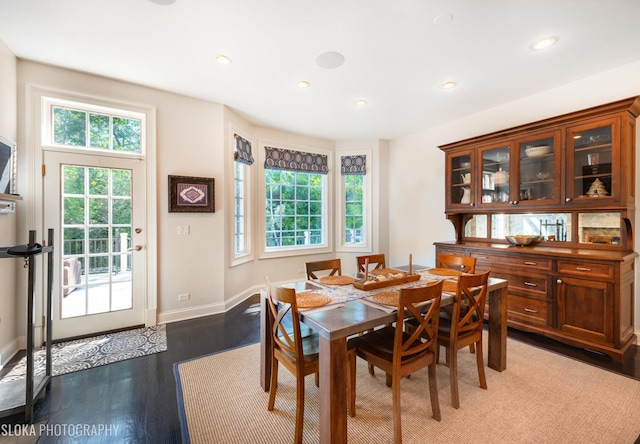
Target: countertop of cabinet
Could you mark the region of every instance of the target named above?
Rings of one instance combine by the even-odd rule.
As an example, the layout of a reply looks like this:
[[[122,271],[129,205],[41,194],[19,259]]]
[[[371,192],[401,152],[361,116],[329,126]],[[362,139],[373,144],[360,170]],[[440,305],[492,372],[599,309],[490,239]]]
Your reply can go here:
[[[639,253],[629,250],[616,250],[598,249],[576,248],[544,245],[522,246],[513,246],[508,244],[485,242],[465,242],[457,243],[453,241],[447,242],[436,242],[435,245],[445,247],[453,247],[466,248],[480,250],[489,250],[495,253],[522,254],[527,254],[560,257],[586,259],[598,260],[621,261],[633,260]]]

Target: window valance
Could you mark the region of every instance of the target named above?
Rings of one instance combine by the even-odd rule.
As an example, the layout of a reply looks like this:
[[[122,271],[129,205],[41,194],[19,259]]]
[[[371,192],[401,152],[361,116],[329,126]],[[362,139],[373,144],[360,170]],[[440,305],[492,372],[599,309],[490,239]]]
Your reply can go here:
[[[349,156],[341,156],[341,175],[366,175],[366,155],[353,155]]]
[[[243,164],[250,165],[254,163],[251,150],[251,143],[235,133],[235,145],[234,160]]]
[[[320,154],[303,152],[299,151],[270,147],[265,146],[265,169],[275,169],[306,172],[309,173],[328,174],[328,156]]]

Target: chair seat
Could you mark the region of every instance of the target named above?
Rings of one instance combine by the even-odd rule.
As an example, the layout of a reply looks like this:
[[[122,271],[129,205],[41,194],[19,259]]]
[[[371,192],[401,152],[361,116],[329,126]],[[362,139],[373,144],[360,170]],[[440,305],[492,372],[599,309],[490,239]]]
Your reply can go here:
[[[304,362],[310,362],[319,359],[319,335],[314,333],[304,337],[301,340],[304,358]],[[294,359],[295,357],[290,353],[284,351],[290,358]]]
[[[356,347],[361,351],[374,354],[387,361],[392,361],[393,359],[394,337],[396,328],[392,326],[388,326],[383,328],[366,334],[362,336],[354,337],[348,341],[348,347],[351,348]],[[403,340],[406,340],[411,336],[408,334],[403,332]],[[402,361],[406,361],[413,358],[413,356],[405,356]]]

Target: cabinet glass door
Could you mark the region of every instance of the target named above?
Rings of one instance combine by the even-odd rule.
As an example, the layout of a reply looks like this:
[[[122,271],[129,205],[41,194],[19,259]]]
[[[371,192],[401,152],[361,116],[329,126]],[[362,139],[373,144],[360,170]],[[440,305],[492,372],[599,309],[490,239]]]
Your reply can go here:
[[[568,181],[567,202],[578,199],[582,203],[589,201],[596,203],[604,198],[618,198],[617,193],[619,179],[611,167],[614,163],[616,146],[614,138],[615,131],[613,121],[611,124],[577,128],[570,131],[570,139],[569,143],[571,150]]]
[[[473,178],[472,160],[471,151],[450,156],[450,161],[449,192],[450,205],[460,205],[473,206],[474,201],[473,190]]]
[[[539,205],[559,202],[559,167],[557,166],[559,157],[559,145],[560,135],[558,131],[554,133],[542,135],[538,138],[519,142],[519,195],[517,200],[519,205]]]
[[[479,149],[479,153],[481,164],[482,179],[481,183],[482,185],[481,204],[484,205],[509,203],[512,201],[510,189],[510,145],[495,147]]]

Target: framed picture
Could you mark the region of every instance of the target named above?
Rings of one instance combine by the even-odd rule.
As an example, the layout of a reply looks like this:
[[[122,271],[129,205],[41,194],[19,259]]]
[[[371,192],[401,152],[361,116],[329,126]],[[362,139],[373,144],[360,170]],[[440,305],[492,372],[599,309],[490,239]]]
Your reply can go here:
[[[16,194],[16,143],[4,137],[0,136],[0,194]],[[13,213],[15,210],[15,204],[2,202],[0,205],[0,213]]]
[[[175,176],[169,175],[169,212],[215,212],[214,199],[214,178],[209,178],[182,176]]]

